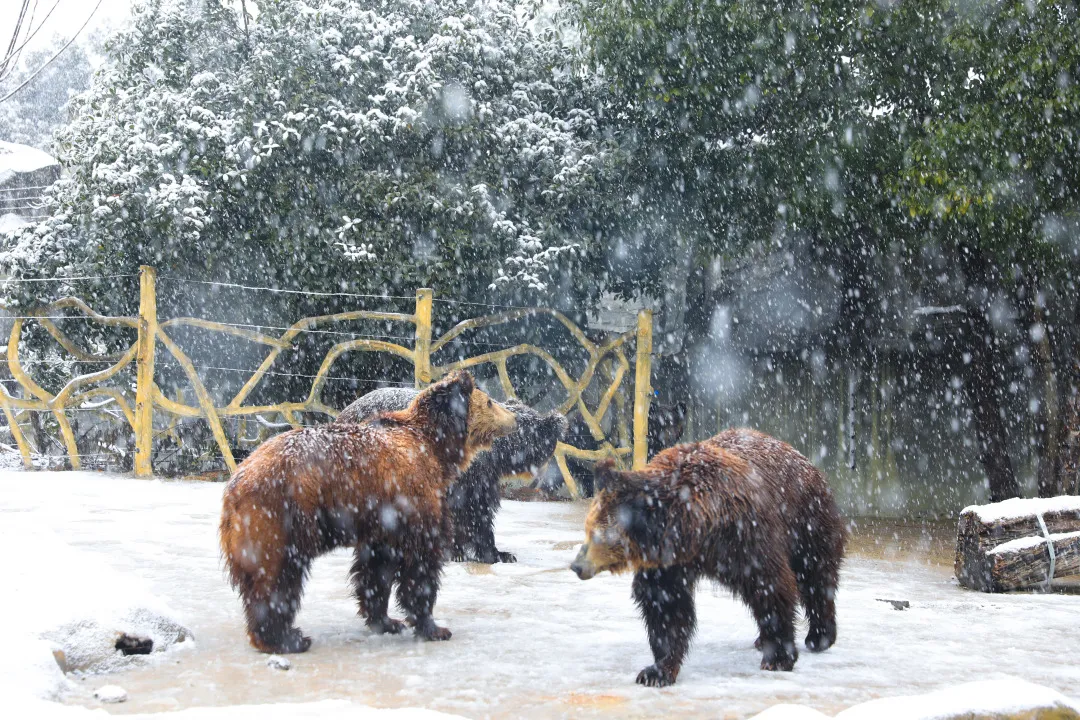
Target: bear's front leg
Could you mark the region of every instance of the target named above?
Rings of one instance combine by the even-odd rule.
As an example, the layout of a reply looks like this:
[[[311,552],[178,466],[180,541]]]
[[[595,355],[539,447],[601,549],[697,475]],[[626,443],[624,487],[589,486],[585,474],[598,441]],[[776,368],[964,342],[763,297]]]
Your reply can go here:
[[[439,548],[429,556],[408,558],[403,560],[399,573],[399,584],[397,590],[397,599],[399,604],[408,614],[410,623],[414,625],[414,634],[426,640],[449,640],[452,635],[450,630],[436,625],[432,616],[439,585],[442,549]]]
[[[361,617],[365,618],[366,625],[376,634],[398,634],[404,631],[406,624],[388,616],[388,606],[393,584],[397,576],[398,562],[395,550],[382,546],[363,543],[355,547],[354,560],[350,574]]]
[[[675,683],[696,627],[696,612],[694,602],[694,588],[696,577],[693,572],[682,566],[640,571],[635,575],[632,586],[634,598],[645,622],[655,663],[643,669],[637,677],[636,683],[652,687],[664,687]]]

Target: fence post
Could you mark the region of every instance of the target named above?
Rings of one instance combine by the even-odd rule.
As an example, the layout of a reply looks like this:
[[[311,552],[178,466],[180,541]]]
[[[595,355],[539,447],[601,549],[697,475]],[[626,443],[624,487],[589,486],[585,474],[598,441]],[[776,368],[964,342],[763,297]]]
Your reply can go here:
[[[643,309],[638,312],[636,345],[634,420],[633,447],[633,469],[641,469],[648,461],[648,419],[651,394],[652,315],[652,310]]]
[[[421,288],[416,291],[415,328],[414,359],[414,381],[417,389],[421,389],[432,382],[432,371],[430,354],[432,330],[432,318],[433,290],[429,288]]]
[[[156,294],[156,270],[148,266],[140,266],[140,298],[138,332],[136,404],[134,416],[136,449],[134,467],[135,475],[139,477],[148,477],[152,475],[151,458],[153,434],[153,399],[154,365],[157,329]]]

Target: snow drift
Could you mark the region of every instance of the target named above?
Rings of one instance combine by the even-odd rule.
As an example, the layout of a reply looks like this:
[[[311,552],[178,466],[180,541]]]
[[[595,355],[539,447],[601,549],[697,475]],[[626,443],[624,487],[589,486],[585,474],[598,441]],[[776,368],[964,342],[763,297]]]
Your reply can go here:
[[[9,514],[0,526],[0,545],[13,551],[7,553],[5,572],[9,587],[14,590],[5,600],[5,616],[11,619],[13,637],[0,657],[0,687],[6,697],[21,696],[56,699],[68,685],[64,672],[104,673],[147,661],[145,655],[124,656],[115,646],[121,633],[153,640],[153,655],[190,640],[192,635],[165,603],[148,592],[135,578],[119,573],[97,557],[63,542],[51,531],[18,514]]]
[[[856,705],[835,715],[836,720],[1009,720],[1024,718],[1050,717],[1065,720],[1080,717],[1080,705],[1054,690],[1019,679],[1010,677],[998,680],[973,682],[921,695],[883,698]],[[775,705],[756,716],[752,720],[820,720],[830,717],[803,705]]]

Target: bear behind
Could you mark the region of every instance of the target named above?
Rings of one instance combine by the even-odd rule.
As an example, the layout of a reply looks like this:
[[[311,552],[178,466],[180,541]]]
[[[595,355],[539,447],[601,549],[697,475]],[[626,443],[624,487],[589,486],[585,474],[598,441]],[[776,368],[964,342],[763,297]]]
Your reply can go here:
[[[633,593],[646,624],[655,664],[643,670],[636,679],[640,684],[664,686],[675,682],[695,628],[694,586],[699,577],[711,578],[730,587],[750,607],[758,625],[763,670],[791,670],[798,656],[794,641],[795,608],[801,597],[810,622],[806,645],[813,650],[825,650],[836,638],[834,599],[845,536],[841,519],[822,474],[790,446],[753,431],[731,431],[706,442],[680,445],[662,452],[639,472],[618,472],[609,460],[597,465],[598,492],[586,522],[586,541],[571,568],[584,580],[602,571],[634,570]],[[723,447],[735,445],[744,456]]]
[[[680,402],[670,406],[652,402],[649,410],[647,440],[647,454],[650,459],[663,450],[677,443],[686,428],[687,408],[686,403]],[[601,445],[595,438],[581,414],[575,411],[569,415],[569,427],[565,442],[578,449],[594,451],[600,449]],[[576,481],[583,497],[590,497],[594,494],[593,462],[567,456],[566,460],[569,470]],[[545,482],[535,484],[543,485],[548,489],[555,489],[562,481],[561,474],[554,475]]]
[[[494,520],[500,505],[499,481],[503,477],[525,472],[533,472],[551,459],[556,444],[566,432],[567,420],[557,411],[544,415],[513,399],[501,404],[516,416],[517,424],[513,432],[494,441],[489,451],[480,452],[451,488],[448,503],[453,525],[453,539],[449,553],[455,561],[472,560],[487,564],[516,561],[514,554],[497,550],[494,537]],[[361,422],[384,411],[397,410],[408,405],[419,391],[407,388],[382,388],[366,394],[349,405],[336,419],[336,424]]]
[[[824,651],[836,641],[834,593],[837,586],[847,533],[824,474],[790,445],[753,429],[739,428],[725,430],[706,441],[741,457],[766,476],[777,480],[782,490],[780,508],[783,521],[788,530],[792,565],[806,616],[812,628],[806,639],[806,646],[813,651]],[[823,587],[833,591],[823,593],[814,590]]]
[[[514,427],[513,416],[475,388],[471,376],[460,372],[418,394],[406,410],[387,414],[368,424],[333,424],[282,433],[260,446],[239,466],[225,489],[220,530],[221,547],[232,586],[241,593],[251,645],[264,652],[304,652],[311,643],[292,623],[299,608],[305,578],[313,558],[337,547],[352,546],[356,552],[351,575],[361,614],[375,632],[401,632],[404,624],[386,615],[393,584],[398,583],[397,598],[419,636],[429,639],[449,639],[449,631],[435,625],[432,614],[439,582],[446,529],[445,492],[458,473],[477,452]]]

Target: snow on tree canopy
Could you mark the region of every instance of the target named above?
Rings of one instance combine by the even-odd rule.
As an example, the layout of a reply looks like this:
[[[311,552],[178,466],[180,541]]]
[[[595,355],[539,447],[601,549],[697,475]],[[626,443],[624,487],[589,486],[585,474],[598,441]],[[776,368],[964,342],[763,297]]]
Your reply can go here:
[[[340,1],[284,0],[261,7],[246,36],[232,8],[183,0],[147,0],[135,6],[132,26],[110,41],[111,64],[97,75],[90,90],[74,102],[74,121],[57,136],[59,159],[70,172],[51,193],[52,218],[17,232],[0,256],[0,263],[15,275],[115,270],[143,263],[208,277],[282,283],[309,288],[410,289],[422,285],[544,290],[556,262],[566,262],[580,243],[576,206],[603,168],[606,150],[597,133],[596,111],[586,105],[588,77],[567,71],[570,55],[557,19],[537,22],[508,2],[391,0],[377,5]]]

